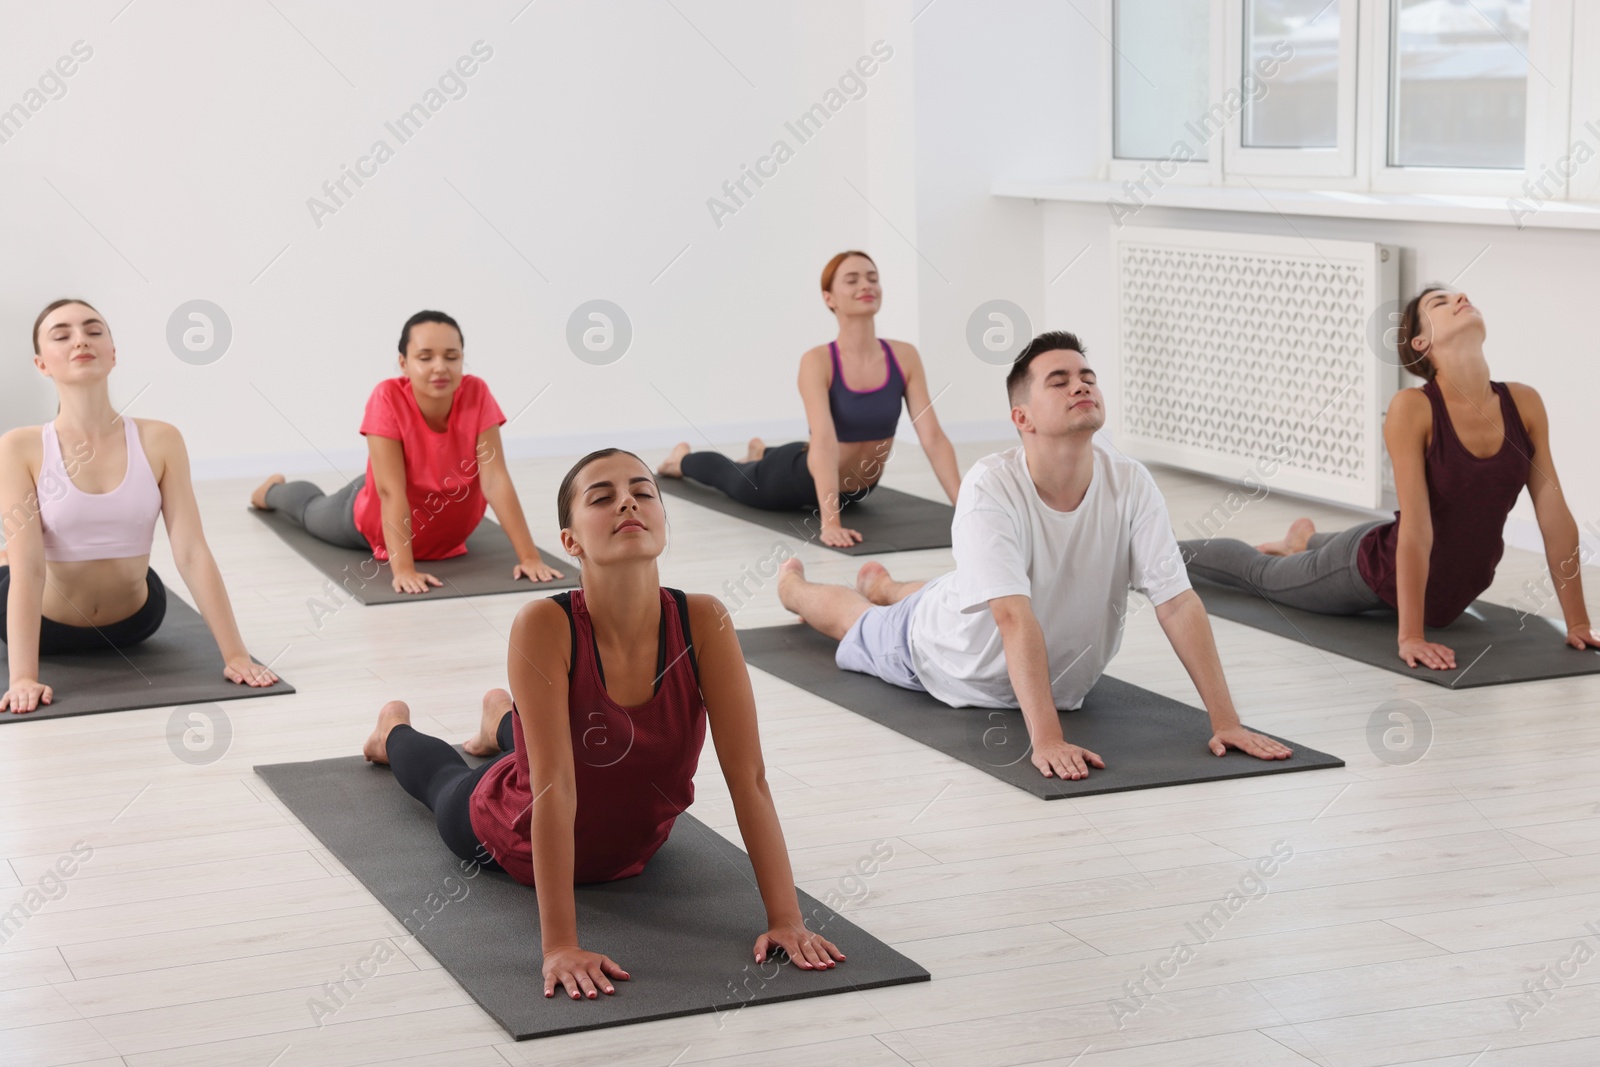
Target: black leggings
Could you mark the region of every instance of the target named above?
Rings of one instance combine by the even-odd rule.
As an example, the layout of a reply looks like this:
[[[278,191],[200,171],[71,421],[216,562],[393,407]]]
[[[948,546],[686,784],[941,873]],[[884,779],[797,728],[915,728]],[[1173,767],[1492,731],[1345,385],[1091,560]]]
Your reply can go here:
[[[147,600],[134,614],[116,622],[100,626],[86,625],[69,625],[44,617],[40,618],[39,655],[44,656],[99,650],[108,648],[119,649],[126,648],[146,640],[156,632],[165,616],[167,597],[164,585],[153,569],[147,569]],[[10,580],[9,566],[0,566],[0,642],[7,641],[6,614]]]
[[[492,765],[512,754],[513,746],[512,712],[508,710],[498,725],[496,737],[502,754],[472,769],[457,750],[441,739],[415,731],[408,723],[395,727],[387,737],[387,750],[390,766],[395,778],[406,792],[426,805],[434,814],[438,831],[446,846],[461,859],[477,863],[490,870],[502,869],[478,838],[470,821],[470,798],[479,781]]]
[[[753,462],[736,462],[717,452],[692,452],[683,458],[681,466],[684,476],[719,490],[737,502],[760,509],[777,511],[816,509],[819,505],[815,485],[806,463],[809,442],[799,441],[767,449],[761,459]],[[861,500],[871,491],[872,486],[840,495],[841,505]]]

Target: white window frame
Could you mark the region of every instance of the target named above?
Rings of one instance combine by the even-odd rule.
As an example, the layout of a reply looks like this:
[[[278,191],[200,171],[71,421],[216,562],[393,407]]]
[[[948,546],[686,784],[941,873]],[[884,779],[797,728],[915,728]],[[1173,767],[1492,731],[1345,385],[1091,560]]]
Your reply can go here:
[[[1528,50],[1527,117],[1524,170],[1398,166],[1390,166],[1390,82],[1392,55],[1391,28],[1399,0],[1372,0],[1378,9],[1370,25],[1369,44],[1374,59],[1369,104],[1372,130],[1370,190],[1377,192],[1424,193],[1467,195],[1516,195],[1529,179],[1537,180],[1544,168],[1565,153],[1571,100],[1573,0],[1532,0]],[[1555,198],[1566,198],[1565,180]]]
[[[1351,26],[1357,31],[1353,55],[1341,54],[1341,108],[1345,107],[1345,67],[1353,63],[1352,115],[1340,115],[1339,166],[1321,166],[1332,150],[1244,148],[1240,143],[1241,121],[1236,117],[1229,130],[1208,142],[1208,160],[1166,166],[1161,184],[1327,190],[1360,193],[1525,197],[1524,185],[1546,176],[1547,199],[1600,201],[1600,134],[1581,125],[1584,117],[1600,115],[1600,64],[1573,62],[1589,45],[1600,50],[1600,0],[1533,0],[1530,30],[1525,168],[1517,171],[1480,168],[1402,167],[1389,166],[1391,27],[1398,0],[1341,0],[1341,39]],[[1210,101],[1218,102],[1241,81],[1244,29],[1242,0],[1210,0]],[[1102,56],[1107,107],[1102,110],[1100,134],[1104,178],[1117,183],[1149,179],[1157,161],[1114,158],[1115,86],[1114,0],[1101,0]],[[1581,139],[1597,157],[1574,168],[1573,149]]]
[[[1355,178],[1356,171],[1357,128],[1361,18],[1359,0],[1333,0],[1339,5],[1340,31],[1337,94],[1336,145],[1331,148],[1274,148],[1245,146],[1243,140],[1245,107],[1241,107],[1230,119],[1224,155],[1224,172],[1229,175]],[[1241,91],[1245,74],[1246,0],[1227,0],[1224,34],[1225,44],[1222,67],[1229,89]]]
[[[1115,0],[1101,0],[1100,9],[1105,31],[1101,51],[1104,66],[1107,107],[1101,110],[1101,159],[1106,161],[1105,177],[1114,182],[1143,181],[1155,166],[1164,161],[1120,157],[1115,156],[1116,87],[1116,63],[1120,62],[1115,45]],[[1191,185],[1217,185],[1222,181],[1223,136],[1217,135],[1206,146],[1208,159],[1170,164],[1162,169],[1174,171],[1172,175],[1160,174],[1161,182]],[[1214,57],[1223,45],[1223,0],[1210,0],[1208,54]],[[1215,100],[1221,95],[1219,73],[1213,60],[1208,80],[1208,98]]]

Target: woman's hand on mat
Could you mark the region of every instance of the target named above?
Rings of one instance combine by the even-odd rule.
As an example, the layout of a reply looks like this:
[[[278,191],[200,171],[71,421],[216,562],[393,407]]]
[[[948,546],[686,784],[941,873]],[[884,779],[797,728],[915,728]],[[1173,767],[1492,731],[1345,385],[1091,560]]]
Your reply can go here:
[[[1585,623],[1577,626],[1569,627],[1567,634],[1567,642],[1571,647],[1582,650],[1589,647],[1600,648],[1600,633],[1593,629],[1589,624]]]
[[[534,582],[546,582],[562,578],[561,572],[545,564],[542,557],[536,556],[521,561],[513,570],[513,581],[525,577]]]
[[[1292,756],[1292,750],[1274,739],[1251,731],[1241,726],[1216,731],[1209,743],[1211,751],[1218,756],[1225,756],[1227,748],[1235,748],[1261,759],[1284,759]]]
[[[757,963],[763,963],[774,949],[781,948],[797,966],[803,969],[829,969],[835,966],[835,961],[843,961],[846,957],[833,943],[806,928],[802,922],[775,926],[757,939],[754,948],[754,958]]]
[[[863,538],[859,531],[837,524],[829,525],[825,524],[818,535],[822,544],[833,547],[849,547],[861,542]]]
[[[254,687],[267,687],[273,685],[279,677],[269,668],[257,663],[246,653],[228,659],[225,663],[224,674],[229,681]]]
[[[1034,745],[1031,760],[1046,778],[1052,776],[1070,780],[1082,779],[1089,776],[1088,766],[1104,769],[1105,764],[1100,756],[1088,750],[1059,739]]]
[[[575,945],[555,947],[544,953],[543,972],[546,998],[553,997],[557,983],[565,988],[572,999],[596,999],[598,990],[610,994],[615,992],[611,979],[629,980],[629,973],[605,955],[584,950]]]
[[[440,587],[443,583],[433,575],[413,570],[404,572],[394,571],[391,584],[395,592],[404,593],[419,594],[428,592],[430,587]]]
[[[1429,641],[1421,637],[1406,637],[1399,640],[1399,656],[1411,667],[1415,667],[1419,663],[1434,670],[1448,670],[1457,667],[1453,650],[1447,646]]]
[[[31,679],[22,679],[12,684],[0,699],[0,711],[8,711],[14,714],[20,714],[34,711],[42,704],[50,704],[53,700],[53,688]]]

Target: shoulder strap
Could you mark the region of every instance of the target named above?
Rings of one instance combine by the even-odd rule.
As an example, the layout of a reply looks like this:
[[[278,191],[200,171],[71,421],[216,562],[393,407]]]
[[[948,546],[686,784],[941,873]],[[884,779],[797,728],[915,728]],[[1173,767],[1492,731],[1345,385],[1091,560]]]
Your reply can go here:
[[[571,590],[551,595],[548,599],[555,602],[562,608],[568,619],[570,640],[569,667],[568,679],[570,684],[575,670],[577,647],[577,640],[576,629],[571,606]]]
[[[688,657],[698,686],[700,682],[697,659],[694,649],[686,595],[683,591],[667,587],[667,592],[671,595],[677,607],[682,632],[684,636]]]

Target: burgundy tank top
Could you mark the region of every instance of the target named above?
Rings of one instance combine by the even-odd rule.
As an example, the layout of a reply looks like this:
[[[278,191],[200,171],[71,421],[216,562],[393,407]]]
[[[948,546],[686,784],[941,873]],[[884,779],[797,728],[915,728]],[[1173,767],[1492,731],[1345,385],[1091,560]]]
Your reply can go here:
[[[686,601],[681,591],[661,588],[662,620],[658,646],[656,692],[642,705],[625,709],[607,695],[596,643],[581,589],[553,597],[567,611],[572,640],[568,701],[577,801],[574,830],[574,883],[608,881],[637,875],[667,839],[677,817],[694,799],[693,779],[705,738],[706,716],[688,622]],[[490,767],[475,788],[468,807],[473,830],[493,856],[516,881],[533,886],[530,770],[520,718],[513,712],[513,752]]]
[[[1424,608],[1424,624],[1433,629],[1453,622],[1491,583],[1504,550],[1503,531],[1505,520],[1528,479],[1534,447],[1506,384],[1490,382],[1499,399],[1505,429],[1503,445],[1493,456],[1480,458],[1470,453],[1455,435],[1442,394],[1434,380],[1422,386],[1432,405],[1432,438],[1425,454],[1425,473],[1433,533]],[[1357,563],[1362,577],[1384,602],[1397,609],[1395,561],[1401,515],[1396,511],[1394,520],[1367,533],[1360,546]]]

